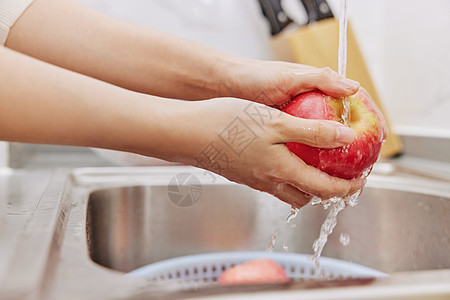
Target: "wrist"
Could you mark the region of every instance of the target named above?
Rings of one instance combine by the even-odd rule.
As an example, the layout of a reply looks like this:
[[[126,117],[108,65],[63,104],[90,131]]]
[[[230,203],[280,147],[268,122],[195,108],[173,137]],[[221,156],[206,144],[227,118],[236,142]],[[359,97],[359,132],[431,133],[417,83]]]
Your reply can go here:
[[[217,81],[218,85],[217,86],[219,97],[230,97],[251,100],[245,87],[246,85],[246,74],[251,66],[251,60],[246,58],[238,57],[230,55],[225,55],[218,59],[217,62],[215,74],[219,74]]]

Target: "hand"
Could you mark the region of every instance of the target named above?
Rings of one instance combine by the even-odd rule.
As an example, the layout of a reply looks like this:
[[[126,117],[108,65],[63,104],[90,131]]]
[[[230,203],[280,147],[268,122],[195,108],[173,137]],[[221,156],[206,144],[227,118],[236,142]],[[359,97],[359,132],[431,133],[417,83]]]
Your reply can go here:
[[[195,114],[196,120],[192,122],[183,121],[188,124],[197,124],[193,133],[193,128],[189,127],[190,133],[186,132],[191,144],[195,145],[190,164],[213,171],[235,182],[244,184],[261,191],[267,192],[296,207],[302,207],[308,203],[311,195],[326,199],[335,196],[346,196],[354,193],[364,185],[364,179],[346,180],[330,176],[313,167],[309,166],[287,149],[285,142],[299,142],[318,147],[331,148],[342,146],[353,141],[354,135],[352,130],[336,122],[328,121],[302,119],[291,116],[273,108],[261,104],[235,99],[215,99],[191,104],[199,107]],[[193,135],[197,139],[192,143]]]
[[[289,101],[296,96],[301,93],[316,89],[320,90],[329,95],[337,97],[348,96],[357,92],[359,88],[359,83],[342,77],[329,68],[317,68],[310,66],[299,64],[275,61],[260,61],[245,59],[238,59],[234,58],[234,63],[230,63],[228,66],[229,81],[226,85],[226,89],[225,94],[230,94],[235,97],[249,100],[277,107]]]

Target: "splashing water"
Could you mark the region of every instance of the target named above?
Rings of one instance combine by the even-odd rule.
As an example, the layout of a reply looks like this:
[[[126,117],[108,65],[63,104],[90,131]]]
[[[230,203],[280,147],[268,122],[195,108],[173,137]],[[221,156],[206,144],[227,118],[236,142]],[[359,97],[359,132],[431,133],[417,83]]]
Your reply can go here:
[[[339,239],[340,243],[344,246],[347,246],[350,242],[350,235],[347,233],[341,233]]]
[[[339,33],[339,39],[338,62],[338,72],[342,77],[346,77],[347,61],[347,34],[348,12],[348,0],[341,0],[340,5]],[[343,111],[341,117],[344,124],[348,126],[351,117],[350,113],[350,102],[347,96],[342,98],[343,106]]]
[[[271,237],[271,240],[267,248],[266,247],[266,252],[270,252],[269,253],[273,252],[275,247],[280,230],[280,229],[281,228],[277,227]],[[291,210],[288,216],[286,217],[285,224],[289,224],[297,215],[300,209],[292,207],[291,206]],[[283,243],[282,247],[285,252],[286,252],[290,249],[289,248],[287,243]],[[296,228],[296,224],[290,224],[290,229]]]
[[[330,210],[323,224],[322,224],[319,236],[313,244],[313,248],[314,252],[312,259],[316,270],[318,274],[321,274],[322,279],[326,279],[324,273],[321,271],[319,258],[328,239],[328,237],[333,231],[337,223],[337,216],[345,207],[349,206],[353,207],[357,205],[358,202],[357,199],[361,192],[360,190],[352,195],[345,198],[335,197],[326,200],[322,200],[316,197],[311,200],[311,205],[323,205],[325,209],[330,209]]]
[[[276,244],[276,242],[279,232],[279,228],[276,228],[276,229],[272,235],[271,238],[271,240],[268,246],[267,247],[266,252],[271,253],[272,253]]]
[[[286,219],[286,223],[290,223],[297,215],[299,211],[299,209],[297,208],[291,207],[291,211],[289,215],[288,215]]]

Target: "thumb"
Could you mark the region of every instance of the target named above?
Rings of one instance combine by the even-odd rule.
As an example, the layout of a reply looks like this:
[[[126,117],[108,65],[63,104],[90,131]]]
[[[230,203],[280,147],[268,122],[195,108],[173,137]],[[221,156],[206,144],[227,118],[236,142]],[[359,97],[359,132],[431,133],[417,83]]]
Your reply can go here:
[[[281,143],[296,142],[319,148],[334,148],[343,146],[352,142],[355,137],[354,131],[350,128],[334,121],[305,119],[283,114],[283,119],[281,131],[278,142]]]

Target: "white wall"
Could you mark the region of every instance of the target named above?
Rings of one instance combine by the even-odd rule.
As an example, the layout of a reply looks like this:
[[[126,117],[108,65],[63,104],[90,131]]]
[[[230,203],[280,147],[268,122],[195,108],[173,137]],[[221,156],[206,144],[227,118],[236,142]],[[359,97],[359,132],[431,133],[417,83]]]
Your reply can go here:
[[[162,30],[189,39],[197,41],[233,54],[264,59],[271,58],[267,35],[267,25],[260,15],[259,3],[255,0],[79,0],[79,1],[110,15],[141,25]]]
[[[385,104],[388,109],[396,130],[402,132],[417,131],[422,128],[428,128],[427,133],[450,136],[450,118],[446,115],[450,114],[450,1],[446,0],[350,0],[350,15],[355,24],[355,28],[363,51]],[[330,0],[334,4],[338,4],[339,0]]]
[[[440,130],[442,134],[450,136],[450,99],[450,0],[350,0],[350,16],[373,77],[397,131],[405,132],[416,126],[430,129],[432,133]],[[256,0],[78,0],[111,15],[145,26],[161,29],[186,38],[198,41],[234,54],[263,59],[271,59],[267,24],[262,17]],[[340,0],[329,0],[337,16]]]

